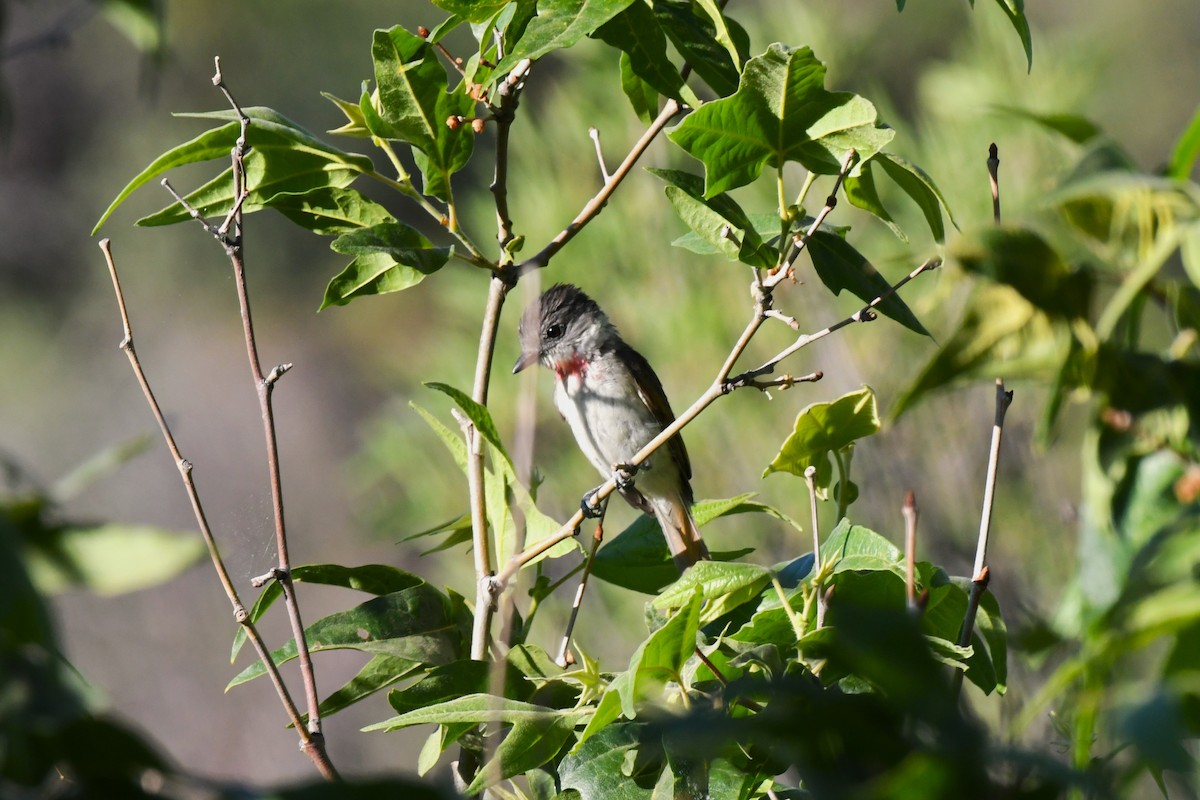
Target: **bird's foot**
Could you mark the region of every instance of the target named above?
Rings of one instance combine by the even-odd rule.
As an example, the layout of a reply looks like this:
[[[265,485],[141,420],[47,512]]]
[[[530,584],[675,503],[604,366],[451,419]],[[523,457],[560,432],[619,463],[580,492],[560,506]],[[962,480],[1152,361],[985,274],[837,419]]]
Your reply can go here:
[[[580,504],[581,511],[586,519],[597,519],[603,516],[604,510],[606,505],[605,501],[595,502],[595,497],[601,487],[596,487],[585,493]]]
[[[632,488],[634,484],[634,477],[638,471],[647,467],[647,464],[637,465],[624,463],[614,465],[613,471],[613,475],[617,488],[622,491],[626,491]]]

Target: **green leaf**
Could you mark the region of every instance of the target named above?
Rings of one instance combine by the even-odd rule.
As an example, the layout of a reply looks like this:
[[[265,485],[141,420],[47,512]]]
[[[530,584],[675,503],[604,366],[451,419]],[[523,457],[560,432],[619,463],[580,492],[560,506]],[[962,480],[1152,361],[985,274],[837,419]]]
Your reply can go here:
[[[465,630],[469,630],[469,615],[463,607],[427,584],[420,585],[378,597],[346,611],[334,613],[308,626],[305,634],[311,653],[331,649],[354,649],[375,655],[382,654],[426,664],[443,664],[454,660],[463,652]],[[227,689],[265,674],[265,667],[257,661],[233,679]],[[271,653],[275,664],[282,664],[297,656],[297,644],[293,640]]]
[[[787,472],[803,477],[807,468],[812,465],[818,469],[817,484],[827,489],[830,479],[829,454],[844,449],[857,440],[875,434],[881,427],[874,392],[866,386],[830,402],[810,404],[797,415],[793,431],[782,445],[780,451],[763,473],[764,477],[774,472]]]
[[[584,741],[563,759],[558,768],[558,772],[563,793],[558,797],[568,800],[571,791],[582,800],[656,800],[654,793],[654,777],[631,773],[625,766],[628,758],[647,748],[641,736],[645,726],[637,724],[610,725]],[[663,775],[669,777],[669,769]]]
[[[908,237],[896,223],[884,206],[876,188],[872,166],[875,162],[874,158],[862,165],[857,175],[848,175],[843,183],[844,193],[852,205],[870,213],[881,221],[903,242],[908,243]]]
[[[26,549],[27,567],[34,583],[40,591],[53,594],[75,587],[83,587],[103,595],[112,595],[135,591],[163,583],[200,561],[207,551],[201,537],[173,532],[149,526],[137,526],[112,523],[95,526],[68,526],[52,529],[52,537],[42,537]]]
[[[666,194],[681,219],[704,241],[731,260],[739,260],[754,267],[771,268],[778,262],[778,254],[774,249],[764,243],[749,217],[729,195],[721,194],[706,199],[703,189],[703,180],[699,177],[683,171],[651,168],[647,171],[668,183]],[[778,236],[781,225],[777,218],[774,235]]]
[[[678,69],[670,60],[667,53],[667,39],[652,10],[643,0],[637,0],[628,5],[623,11],[596,30],[592,35],[622,52],[621,64],[623,77],[627,64],[630,75],[639,79],[655,91],[656,95],[649,105],[657,111],[657,93],[681,101],[693,107],[699,107],[700,101],[685,83]],[[635,110],[640,106],[634,101]]]
[[[510,461],[498,431],[488,409],[473,400],[462,391],[443,383],[435,382],[425,382],[424,385],[451,398],[459,408],[471,421],[479,432],[487,442],[497,449],[506,461]]]
[[[561,714],[557,709],[485,694],[477,693],[415,709],[363,728],[363,732],[396,730],[420,724],[487,723],[493,722],[510,723],[521,721],[538,721],[548,724]]]
[[[246,143],[251,148],[244,161],[249,195],[243,209],[248,212],[263,208],[266,200],[280,192],[309,190],[327,186],[346,186],[358,175],[374,172],[370,159],[329,146],[295,123],[269,108],[252,107],[243,110],[250,119]],[[93,236],[120,204],[142,185],[176,167],[217,159],[227,161],[241,129],[238,121],[232,121],[219,128],[210,130],[158,157],[123,188],[106,210],[92,231]],[[233,205],[232,171],[229,167],[217,178],[186,196],[187,200],[205,216],[225,215]],[[139,225],[165,225],[191,219],[178,203],[139,221]],[[231,111],[176,115],[191,118],[226,120],[236,119]]]
[[[616,688],[621,700],[621,707],[626,719],[635,718],[641,705],[650,702],[662,702],[662,689],[669,680],[683,686],[682,670],[684,665],[693,655],[696,645],[696,636],[700,627],[701,592],[697,589],[693,593],[688,603],[680,608],[664,625],[644,640],[631,657],[627,673],[629,677],[627,681]]]
[[[679,577],[678,569],[671,557],[658,523],[650,517],[642,515],[621,533],[601,547],[593,563],[592,574],[608,583],[648,594],[655,594]],[[749,501],[750,495],[743,495],[729,500],[708,500],[697,503],[693,508],[693,515],[699,527],[720,516],[743,513],[768,513],[795,526],[794,522],[770,506]],[[716,551],[711,554],[714,561],[731,561],[752,552],[754,548],[743,548],[731,551]]]
[[[1191,175],[1194,166],[1200,154],[1200,107],[1175,144],[1166,172],[1167,176],[1180,180],[1187,180]]]
[[[491,663],[466,659],[435,667],[419,680],[410,686],[389,692],[388,702],[397,713],[402,714],[466,696],[486,694],[489,684]],[[509,665],[506,672],[505,696],[515,700],[526,701],[532,692],[533,687],[518,670]]]
[[[356,229],[369,228],[386,223],[395,223],[394,217],[382,206],[367,198],[352,188],[327,187],[309,191],[296,193],[286,192],[274,195],[265,204],[282,214],[296,224],[316,234],[326,236],[337,236]]]
[[[881,152],[870,163],[878,163],[889,176],[916,204],[922,212],[935,240],[940,243],[944,241],[945,233],[942,217],[943,208],[955,226],[953,216],[940,191],[929,175],[918,166],[893,154]]]
[[[467,794],[473,794],[496,782],[516,776],[543,765],[555,757],[574,733],[575,718],[567,714],[560,714],[547,719],[518,719],[498,747],[493,761],[483,767],[467,789]]]
[[[722,46],[729,55],[732,63],[736,70],[740,71],[742,66],[742,57],[730,31],[720,5],[714,0],[697,0],[698,5],[708,17],[713,27],[715,41]]]
[[[990,227],[972,232],[957,239],[948,250],[948,254],[970,273],[983,276],[994,282],[1009,285],[1040,310],[1054,317],[1073,319],[1086,318],[1090,304],[1091,282],[1086,273],[1072,271],[1055,250],[1036,233],[1027,229],[1008,227]]]
[[[450,177],[467,163],[473,151],[474,136],[468,125],[451,129],[446,123],[450,116],[473,116],[474,102],[464,91],[447,92],[447,74],[435,50],[423,39],[396,26],[388,30],[376,30],[372,47],[378,103],[378,118],[369,113],[371,102],[359,102],[367,125],[375,135],[412,144],[418,154],[416,160],[425,180],[424,193],[447,201],[451,197]]]
[[[634,73],[631,64],[628,54],[622,53],[619,60],[619,64],[622,90],[630,102],[638,118],[647,125],[651,123],[657,114],[660,95],[653,87]]]
[[[469,543],[472,538],[472,523],[469,515],[464,514],[446,522],[420,532],[407,536],[399,541],[406,542],[422,537],[435,536],[446,534],[445,539],[430,549],[422,552],[422,556],[445,550],[464,543]]]
[[[706,603],[701,618],[701,625],[717,619],[735,608],[756,598],[771,581],[771,571],[764,567],[752,564],[701,561],[691,567],[673,584],[665,589],[652,603],[654,607],[662,610],[681,606],[690,601],[694,593],[698,591]]]
[[[56,481],[49,494],[55,503],[63,503],[75,498],[78,494],[98,480],[113,474],[117,469],[148,450],[153,443],[153,437],[146,433],[131,437],[105,448],[74,468],[66,475]]]
[[[345,305],[357,297],[401,291],[417,284],[446,264],[453,252],[453,247],[436,247],[417,231],[400,222],[385,221],[368,228],[362,228],[343,234],[333,241],[331,248],[336,252],[357,256],[339,275],[331,280],[327,288],[321,309],[334,305]]]
[[[808,241],[807,250],[817,273],[823,284],[836,295],[847,289],[867,305],[891,291],[891,285],[863,255],[841,237],[824,231],[816,231]],[[897,293],[892,293],[873,308],[919,334],[929,336],[928,332]]]
[[[359,103],[349,101],[341,99],[328,92],[321,92],[322,96],[335,105],[347,117],[347,122],[339,128],[327,131],[327,133],[366,138],[370,137],[371,133],[366,124],[364,115]]]
[[[415,229],[397,221],[384,221],[370,227],[353,230],[340,236],[331,243],[331,249],[341,254],[357,256],[385,255],[398,264],[418,274],[417,281],[441,268],[448,260],[453,251],[453,247],[436,247]]]
[[[481,23],[487,21],[508,4],[510,0],[430,0],[434,5],[453,15],[460,17],[471,23]]]
[[[730,52],[717,39],[717,31],[710,16],[696,7],[692,0],[651,0],[653,11],[661,27],[676,48],[693,68],[696,74],[720,97],[725,97],[737,91],[740,74],[739,62],[744,62],[748,54],[749,36],[734,20],[726,20],[726,26],[736,46],[738,58],[732,58]]]
[[[900,567],[901,555],[899,549],[877,533],[864,527],[851,524],[848,519],[842,519],[821,546],[821,557],[824,562],[833,564],[833,574],[851,571],[888,571],[904,578]]]
[[[1064,113],[1039,113],[1013,106],[999,106],[998,111],[1035,122],[1043,127],[1060,135],[1077,144],[1085,144],[1103,133],[1099,126],[1085,117],[1079,115]]]
[[[1032,39],[1028,21],[1024,12],[1024,0],[996,0],[997,4],[1009,19],[1010,23],[1020,38],[1027,60],[1027,68],[1031,70],[1032,64]]]
[[[830,93],[823,88],[825,69],[808,47],[796,51],[775,43],[762,55],[748,61],[738,90],[733,96],[708,103],[690,115],[669,136],[692,156],[704,162],[706,169],[705,195],[710,196],[753,182],[765,166],[778,168],[788,161],[797,161],[817,174],[837,174],[850,149],[857,151],[860,162],[871,158],[889,142],[895,133],[879,123],[874,105],[853,93]]]
[[[383,689],[411,675],[422,667],[421,663],[402,658],[382,654],[373,656],[353,678],[322,701],[319,707],[320,714],[326,717],[346,708]]]
[[[538,15],[529,23],[520,39],[497,66],[496,73],[500,75],[508,73],[523,59],[537,60],[553,51],[570,47],[599,28],[622,12],[631,4],[632,0],[542,0],[538,5]]]
[[[1064,326],[1051,320],[1010,287],[990,285],[982,288],[971,295],[958,327],[894,404],[892,414],[896,418],[926,394],[973,380],[992,379],[1002,375],[1007,379],[1032,375],[1048,378],[1057,372],[1070,350],[1070,335]]]

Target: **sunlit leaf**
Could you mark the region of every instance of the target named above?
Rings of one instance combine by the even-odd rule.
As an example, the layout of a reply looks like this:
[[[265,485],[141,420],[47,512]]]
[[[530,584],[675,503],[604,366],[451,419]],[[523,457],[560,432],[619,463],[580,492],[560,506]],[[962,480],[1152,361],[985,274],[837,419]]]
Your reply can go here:
[[[501,74],[509,72],[517,63],[526,58],[533,60],[543,57],[553,51],[570,47],[615,17],[631,4],[632,0],[542,0],[538,5],[538,15],[529,24],[518,42],[505,56],[497,66],[496,73]]]
[[[860,160],[869,159],[891,140],[895,132],[881,125],[871,102],[851,93],[831,93],[824,89],[825,68],[807,47],[796,51],[775,43],[765,53],[748,61],[737,92],[733,96],[708,103],[690,115],[670,134],[670,138],[706,166],[705,195],[710,197],[754,181],[765,166],[778,167],[789,161],[798,161],[811,171],[821,174],[837,174],[851,148],[857,152]]]
[[[139,590],[163,583],[198,562],[206,553],[204,542],[198,535],[188,535],[152,527],[112,523],[90,527],[71,526],[55,529],[51,538],[41,538],[35,546],[27,550],[28,568],[33,581],[42,592],[57,593],[73,587],[82,587],[106,596]]]
[[[782,445],[779,452],[764,472],[764,476],[777,472],[787,472],[803,477],[808,467],[817,467],[817,485],[829,486],[829,455],[848,446],[857,440],[875,434],[881,426],[874,393],[868,386],[830,402],[810,404],[797,415],[793,431]]]

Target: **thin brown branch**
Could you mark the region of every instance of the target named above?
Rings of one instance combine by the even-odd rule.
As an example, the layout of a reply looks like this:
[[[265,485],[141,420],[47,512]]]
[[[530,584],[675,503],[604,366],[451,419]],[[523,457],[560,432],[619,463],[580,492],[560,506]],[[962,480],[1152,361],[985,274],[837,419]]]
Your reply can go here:
[[[837,206],[837,194],[850,170],[859,158],[855,149],[850,149],[843,161],[832,190],[827,197],[825,204],[807,230],[795,236],[789,246],[790,250],[780,266],[762,281],[765,288],[770,289],[794,274],[794,262],[823,222]]]
[[[258,351],[246,278],[243,248],[243,205],[248,191],[244,162],[246,156],[249,120],[234,100],[224,82],[218,57],[212,82],[224,95],[240,119],[241,129],[231,153],[231,162],[235,199],[230,211],[219,227],[206,222],[200,213],[168,185],[168,189],[184,209],[221,243],[233,269],[247,355],[262,417],[275,530],[278,575],[293,636],[297,644],[297,653],[308,713],[307,730],[310,736],[301,745],[327,777],[337,777],[324,747],[315,674],[291,574],[277,437],[273,406],[273,392],[279,377],[292,367],[289,363],[272,368],[269,379],[263,372]]]
[[[992,143],[989,148],[989,157],[987,161],[991,194],[993,205],[994,222],[998,225],[1001,223],[1001,208],[999,191],[998,174],[999,161],[998,154],[998,148],[996,144]]]
[[[108,238],[99,243],[108,266],[121,318],[124,335],[119,347],[126,353],[132,369],[178,470],[215,572],[233,609],[235,619],[242,627],[264,666],[285,711],[301,740],[301,747],[310,757],[323,776],[330,780],[338,779],[337,773],[324,750],[323,743],[305,727],[301,714],[290,694],[270,653],[241,600],[221,556],[201,501],[193,475],[193,466],[181,453],[137,355],[128,311]]]
[[[590,550],[586,560],[573,602],[569,618],[555,663],[564,669],[575,662],[570,651],[570,645],[574,628],[587,586],[598,548],[602,542],[604,533],[603,527],[604,517],[607,510],[607,500],[601,505],[600,516],[597,521]]]
[[[987,564],[987,555],[998,468],[1005,417],[1013,398],[1013,392],[1005,390],[1003,380],[997,379],[996,383],[994,421],[991,440],[974,569],[967,609],[959,637],[959,645],[964,647],[970,644],[973,635],[975,622],[979,606],[990,579],[990,570]],[[957,692],[962,682],[962,671],[956,671],[954,685]]]
[[[911,610],[916,610],[917,604],[915,573],[915,560],[917,532],[917,526],[919,511],[915,498],[915,494],[911,490],[906,492],[902,508],[902,515],[905,525],[906,596],[907,607]]]
[[[608,200],[629,174],[641,156],[658,135],[682,108],[678,101],[671,99],[666,102],[662,111],[633,146],[622,162],[600,189],[584,206],[572,222],[551,240],[541,251],[517,265],[516,270],[518,275],[547,266],[552,258],[576,235],[602,211]]]
[[[810,522],[813,544],[813,572],[814,578],[813,589],[816,593],[817,603],[817,610],[815,626],[818,629],[823,627],[828,605],[828,598],[823,590],[822,575],[823,568],[820,549],[820,533],[818,515],[818,501],[815,481],[816,467],[811,465],[805,469],[804,478],[808,493],[810,509]]]

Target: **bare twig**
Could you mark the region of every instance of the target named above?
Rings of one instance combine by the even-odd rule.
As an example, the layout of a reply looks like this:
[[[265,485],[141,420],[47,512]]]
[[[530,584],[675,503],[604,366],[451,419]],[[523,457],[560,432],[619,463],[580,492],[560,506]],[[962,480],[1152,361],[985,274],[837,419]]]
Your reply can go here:
[[[291,574],[287,540],[281,474],[272,397],[278,378],[291,368],[290,363],[272,368],[269,376],[264,374],[258,352],[246,279],[242,237],[243,233],[243,205],[248,191],[244,163],[250,121],[233,98],[224,82],[219,61],[216,57],[213,83],[224,95],[239,118],[241,129],[231,154],[235,199],[230,211],[220,226],[214,226],[204,220],[201,214],[168,185],[168,189],[184,209],[221,243],[233,268],[247,355],[262,417],[274,519],[277,554],[276,576],[280,583],[297,651],[308,711],[307,729],[310,735],[302,745],[321,768],[320,758],[329,765],[328,777],[335,775],[325,753],[314,670]]]
[[[844,159],[833,188],[827,198],[824,206],[806,231],[796,235],[790,245],[788,253],[778,268],[774,269],[768,277],[763,279],[763,285],[768,289],[793,276],[793,266],[796,259],[820,226],[837,205],[837,194],[849,172],[858,159],[858,153],[851,148]]]
[[[178,470],[199,528],[218,578],[233,609],[235,618],[242,627],[264,666],[285,711],[301,740],[301,749],[307,753],[323,776],[331,780],[337,779],[337,772],[327,756],[322,741],[305,726],[300,712],[290,694],[270,653],[241,600],[221,556],[197,490],[191,462],[183,457],[136,354],[130,320],[109,241],[105,238],[99,244],[108,266],[122,322],[124,335],[119,347],[126,353],[132,369]]]
[[[996,383],[994,419],[975,562],[971,589],[968,598],[968,606],[959,637],[959,645],[964,647],[970,644],[979,606],[990,579],[990,570],[987,565],[987,552],[1003,429],[1006,413],[1013,399],[1013,392],[1005,390],[1002,379],[997,379]],[[955,670],[954,683],[956,691],[962,686],[962,670]]]
[[[914,491],[906,492],[902,508],[902,514],[905,526],[906,594],[907,607],[914,611],[917,607],[917,600],[915,588],[915,558],[918,515],[919,511],[916,503]]]
[[[584,206],[573,221],[536,254],[517,265],[516,270],[518,275],[547,266],[552,258],[592,220],[600,213],[610,197],[629,174],[641,156],[672,118],[681,111],[681,104],[672,99],[667,101],[657,117],[633,146],[625,158],[600,189]]]
[[[607,509],[607,500],[601,505],[600,516],[597,521],[590,550],[576,592],[567,626],[565,630],[558,655],[555,661],[559,666],[565,668],[574,662],[569,649],[573,631],[598,549],[603,540],[604,533],[603,528],[604,517]]]
[[[1001,222],[1001,207],[999,193],[998,172],[999,162],[997,145],[993,142],[989,148],[989,157],[987,163],[990,187],[993,204],[994,221],[998,226]]]
[[[600,141],[600,137],[598,129],[594,127],[590,127],[588,131],[590,137],[594,144],[599,167],[604,185],[610,181],[611,177],[607,169]]]
[[[823,627],[827,608],[827,597],[824,592],[821,580],[823,567],[820,548],[820,533],[818,515],[818,501],[815,482],[816,467],[811,465],[805,469],[804,478],[808,493],[810,508],[810,524],[811,528],[814,563],[813,568],[814,579],[813,588],[816,593],[817,605],[816,629]]]

